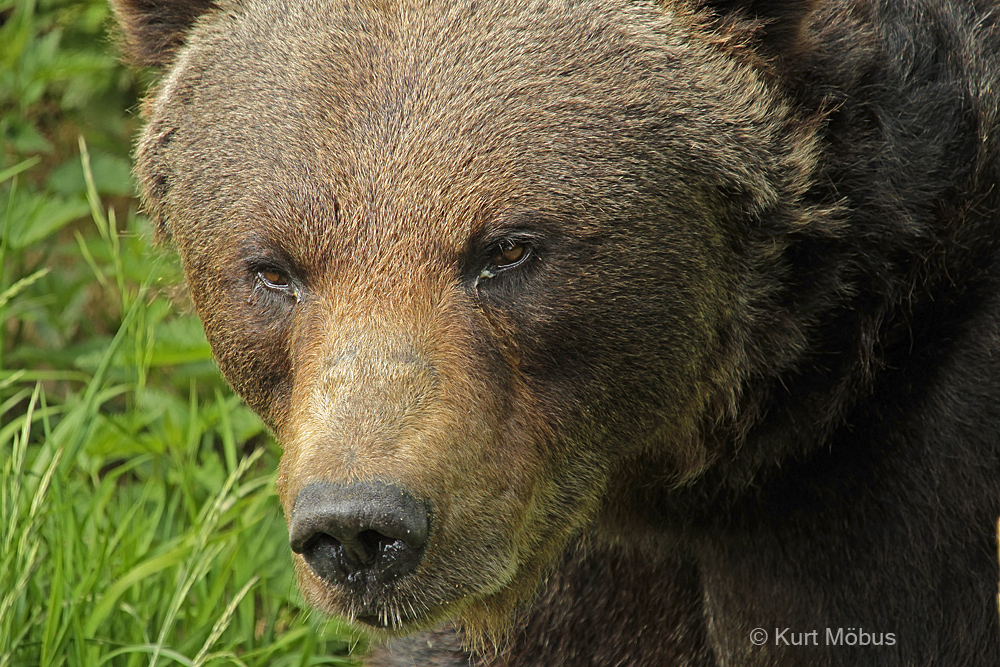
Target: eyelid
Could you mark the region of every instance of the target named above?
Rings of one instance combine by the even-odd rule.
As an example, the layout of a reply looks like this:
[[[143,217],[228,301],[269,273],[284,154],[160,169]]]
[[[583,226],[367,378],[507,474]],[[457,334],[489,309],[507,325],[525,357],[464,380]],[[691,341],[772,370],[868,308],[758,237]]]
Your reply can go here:
[[[482,247],[489,249],[498,247],[505,243],[533,245],[538,241],[538,237],[534,232],[515,227],[506,227],[506,228],[494,230],[481,239]]]

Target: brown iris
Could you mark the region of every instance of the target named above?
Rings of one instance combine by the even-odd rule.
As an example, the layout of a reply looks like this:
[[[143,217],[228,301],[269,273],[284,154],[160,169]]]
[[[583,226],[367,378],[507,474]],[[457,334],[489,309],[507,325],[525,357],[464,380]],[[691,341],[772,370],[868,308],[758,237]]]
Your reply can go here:
[[[288,278],[280,272],[272,270],[262,270],[258,274],[262,280],[270,286],[277,287],[286,287],[290,284]]]
[[[505,241],[498,249],[493,259],[496,266],[500,268],[512,265],[517,263],[524,257],[526,250],[526,245],[509,241]]]

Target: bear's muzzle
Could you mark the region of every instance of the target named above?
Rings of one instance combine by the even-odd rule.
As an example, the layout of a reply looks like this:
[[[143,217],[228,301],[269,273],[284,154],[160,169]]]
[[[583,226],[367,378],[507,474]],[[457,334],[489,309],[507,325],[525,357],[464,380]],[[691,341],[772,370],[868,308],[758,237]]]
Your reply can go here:
[[[430,522],[427,506],[400,487],[377,480],[367,480],[350,484],[314,483],[307,486],[297,495],[289,522],[290,544],[293,551],[302,555],[309,567],[323,580],[344,586],[360,598],[369,597],[391,586],[395,580],[414,571],[423,558]],[[371,625],[380,625],[376,617],[362,614],[358,619]]]

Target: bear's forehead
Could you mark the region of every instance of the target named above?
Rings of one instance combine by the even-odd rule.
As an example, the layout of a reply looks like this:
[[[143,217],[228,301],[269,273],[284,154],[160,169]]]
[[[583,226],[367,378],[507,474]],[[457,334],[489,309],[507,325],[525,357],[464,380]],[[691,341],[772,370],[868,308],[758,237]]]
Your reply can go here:
[[[700,119],[713,110],[694,90],[715,91],[714,82],[691,80],[702,69],[684,65],[708,51],[660,8],[559,2],[285,2],[246,0],[199,23],[153,102],[148,135],[171,133],[171,143],[160,158],[170,163],[176,191],[210,208],[209,217],[238,219],[268,209],[294,209],[304,197],[323,213],[309,216],[329,228],[335,200],[343,238],[377,234],[402,239],[434,238],[458,251],[478,226],[513,209],[583,214],[620,188],[622,201],[635,191],[690,168],[668,155],[663,144],[692,145],[685,119]],[[289,221],[287,231],[277,225],[275,234],[301,234],[302,224]]]

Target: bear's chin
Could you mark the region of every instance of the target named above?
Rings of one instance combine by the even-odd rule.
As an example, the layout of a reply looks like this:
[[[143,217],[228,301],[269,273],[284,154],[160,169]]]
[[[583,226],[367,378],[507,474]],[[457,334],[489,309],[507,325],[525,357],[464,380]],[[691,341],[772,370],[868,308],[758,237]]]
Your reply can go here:
[[[315,578],[299,579],[299,588],[310,605],[327,615],[347,618],[374,636],[385,638],[408,635],[434,625],[454,613],[453,603],[421,601],[418,606],[412,596],[393,591],[386,591],[379,595],[359,596],[345,591],[338,586],[324,582],[317,583]]]
[[[296,559],[299,588],[307,602],[316,609],[327,615],[348,618],[378,640],[412,634],[439,624],[449,618],[468,615],[471,624],[482,630],[471,634],[497,635],[497,629],[504,625],[511,606],[506,604],[502,612],[495,599],[492,603],[486,601],[498,596],[499,583],[486,587],[480,595],[417,573],[410,574],[390,584],[370,586],[354,589],[324,580],[318,576],[300,559]],[[439,594],[450,590],[454,591],[450,596]],[[501,594],[499,598],[507,598],[510,594]]]
[[[360,593],[321,579],[299,558],[295,558],[299,588],[308,604],[322,614],[349,619],[377,643],[410,635],[437,627],[449,620],[461,629],[464,643],[481,651],[496,651],[508,643],[521,611],[533,598],[546,579],[544,567],[524,564],[506,569],[506,575],[487,582],[477,582],[478,587],[470,591],[464,583],[449,582],[417,572],[407,575],[393,584]],[[462,577],[463,572],[452,572],[454,577]],[[446,592],[435,596],[432,592]]]

